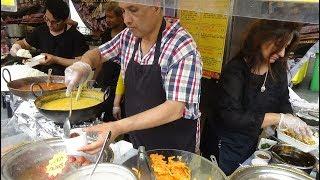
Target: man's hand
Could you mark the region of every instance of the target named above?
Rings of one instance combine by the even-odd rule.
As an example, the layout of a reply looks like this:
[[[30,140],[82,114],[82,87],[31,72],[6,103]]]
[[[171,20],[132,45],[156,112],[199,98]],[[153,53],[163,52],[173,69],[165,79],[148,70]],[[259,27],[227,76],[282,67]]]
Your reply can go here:
[[[23,48],[18,44],[13,44],[10,50],[10,54],[15,57],[17,56],[17,52],[20,48],[21,49]]]
[[[88,79],[90,74],[91,74],[92,70],[89,64],[86,63],[81,61],[78,61],[73,64],[65,69],[65,83],[67,87],[66,95],[68,96],[73,89],[80,84],[84,82]]]
[[[89,154],[95,154],[100,151],[101,148],[106,137],[106,133],[109,131],[111,131],[112,135],[110,141],[113,141],[117,136],[121,135],[121,132],[119,128],[116,123],[117,122],[107,122],[109,123],[104,123],[94,126],[86,128],[84,128],[84,131],[88,133],[89,132],[97,133],[98,134],[98,138],[97,141],[93,142],[90,144],[80,148],[79,151],[82,151]]]
[[[53,55],[46,53],[44,53],[45,57],[45,60],[43,61],[38,62],[42,65],[49,65],[57,63],[56,62],[57,57]]]

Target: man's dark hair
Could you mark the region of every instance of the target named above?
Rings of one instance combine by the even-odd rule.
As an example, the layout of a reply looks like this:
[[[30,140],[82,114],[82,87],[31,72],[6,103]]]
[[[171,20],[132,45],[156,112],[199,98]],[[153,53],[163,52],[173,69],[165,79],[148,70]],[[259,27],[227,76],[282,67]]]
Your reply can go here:
[[[53,16],[57,21],[66,20],[69,16],[70,11],[67,3],[62,0],[46,0],[46,10],[48,10]]]

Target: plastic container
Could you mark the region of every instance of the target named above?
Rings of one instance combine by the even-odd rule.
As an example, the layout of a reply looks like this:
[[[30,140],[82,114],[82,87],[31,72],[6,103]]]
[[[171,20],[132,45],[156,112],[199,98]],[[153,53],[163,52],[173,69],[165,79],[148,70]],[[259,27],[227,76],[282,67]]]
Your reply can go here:
[[[301,67],[300,69],[295,75],[292,79],[291,82],[292,80],[293,85],[296,85],[302,82],[302,81],[306,75],[307,73],[309,61],[306,61]]]
[[[86,132],[82,131],[82,128],[77,128],[75,129],[71,129],[70,131],[70,135],[73,135],[71,134],[76,133],[78,136],[70,138],[65,138],[64,141],[66,148],[68,156],[69,155],[72,155],[81,156],[86,154],[80,151],[77,151],[79,148],[84,146],[88,144],[88,142]]]
[[[311,91],[319,91],[319,53],[316,53],[316,58],[314,63],[313,72],[312,78],[310,86]]]
[[[268,150],[272,148],[272,146],[276,145],[277,143],[277,141],[272,140],[265,138],[261,138],[259,143],[258,148],[260,150]],[[267,148],[263,148],[262,145],[264,144],[268,144],[271,146]]]
[[[252,159],[251,163],[253,166],[262,165],[268,165],[268,161],[267,163],[265,160],[258,158],[254,158],[256,159]]]
[[[271,155],[269,153],[265,151],[259,150],[260,151],[255,151],[254,154],[255,159],[261,159],[267,162],[268,163],[271,159]]]
[[[281,130],[277,129],[277,135],[280,140],[285,142],[285,143],[289,144],[298,149],[304,152],[309,152],[314,150],[318,148],[318,139],[314,137],[313,138],[316,143],[313,145],[309,145],[302,142],[287,135]]]

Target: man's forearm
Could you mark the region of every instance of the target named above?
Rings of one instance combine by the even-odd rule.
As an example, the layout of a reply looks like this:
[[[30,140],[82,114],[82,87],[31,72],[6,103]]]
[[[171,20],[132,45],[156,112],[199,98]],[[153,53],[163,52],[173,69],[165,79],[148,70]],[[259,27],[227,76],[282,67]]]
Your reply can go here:
[[[57,64],[67,67],[80,60],[76,58],[74,59],[69,59],[55,56],[55,60],[56,64]]]
[[[81,60],[82,61],[89,64],[91,67],[92,68],[96,68],[101,65],[102,61],[102,60],[99,49],[97,48],[87,51],[82,57]]]
[[[31,49],[31,46],[24,40],[26,39],[21,39],[23,40],[19,40],[14,43],[15,44],[19,44],[20,45],[22,49],[28,49],[26,50]]]
[[[152,128],[155,127],[174,121],[181,118],[183,115],[184,108],[186,103],[174,101],[167,101],[162,104],[158,106],[144,112],[131,116],[115,122],[119,132],[122,134],[127,133],[133,131]]]

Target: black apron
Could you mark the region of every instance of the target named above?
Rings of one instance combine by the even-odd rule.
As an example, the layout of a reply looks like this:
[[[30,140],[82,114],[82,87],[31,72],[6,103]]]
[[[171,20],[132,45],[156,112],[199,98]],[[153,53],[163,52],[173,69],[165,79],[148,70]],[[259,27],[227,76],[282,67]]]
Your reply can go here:
[[[154,61],[152,65],[141,65],[134,61],[135,54],[141,41],[140,37],[135,44],[133,54],[126,69],[125,78],[125,100],[126,98],[125,106],[126,116],[128,117],[153,108],[165,102],[166,100],[166,94],[163,85],[163,81],[161,75],[161,68],[158,63],[161,52],[160,48],[161,44],[162,34],[165,28],[166,24],[165,20],[163,19],[161,27],[158,34],[155,50]],[[178,149],[193,152],[195,151],[196,137],[197,121],[195,120],[181,118],[179,120],[153,128],[136,131],[129,133],[130,139],[135,149],[142,145],[145,146],[146,150],[159,149]]]

